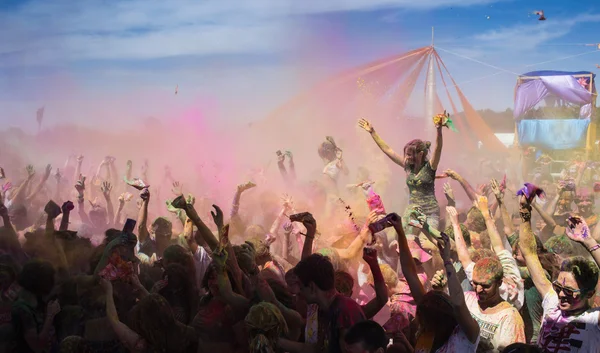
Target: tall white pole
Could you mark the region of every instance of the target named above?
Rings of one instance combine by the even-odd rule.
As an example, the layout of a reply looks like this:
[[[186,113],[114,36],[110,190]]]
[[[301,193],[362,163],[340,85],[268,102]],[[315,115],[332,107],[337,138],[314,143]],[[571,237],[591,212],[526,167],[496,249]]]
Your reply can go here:
[[[426,128],[427,136],[433,136],[434,126],[431,120],[436,113],[434,112],[435,102],[435,96],[436,88],[434,62],[435,58],[433,54],[434,46],[434,29],[432,26],[432,39],[431,50],[429,56],[429,61],[427,75],[427,84],[425,98],[425,118],[427,121],[425,124]],[[424,137],[425,139],[430,138],[428,137]]]

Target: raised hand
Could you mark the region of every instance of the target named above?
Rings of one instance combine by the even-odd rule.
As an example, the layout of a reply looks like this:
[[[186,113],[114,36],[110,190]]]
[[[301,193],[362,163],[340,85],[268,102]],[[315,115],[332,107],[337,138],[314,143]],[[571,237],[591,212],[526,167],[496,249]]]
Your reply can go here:
[[[63,213],[67,213],[73,210],[74,209],[74,205],[73,202],[69,201],[65,201],[67,202],[64,202],[61,208]]]
[[[440,255],[444,261],[450,261],[451,257],[450,256],[451,245],[449,237],[446,233],[442,232],[441,233],[441,240],[437,240],[437,245],[440,252]]]
[[[0,169],[0,180],[3,179],[7,178],[6,177],[4,169],[1,166]]]
[[[133,195],[131,193],[125,192],[121,194],[118,199],[121,203],[129,202],[133,197]]]
[[[84,156],[80,154],[77,158],[77,160],[76,158],[78,164],[81,164],[83,162],[84,158]]]
[[[451,183],[444,183],[443,186],[443,190],[445,195],[447,199],[454,200],[455,200],[455,198],[453,190],[450,184]]]
[[[283,208],[287,211],[292,210],[293,208],[293,201],[292,197],[287,194],[284,194],[282,197],[282,202]]]
[[[251,182],[246,182],[248,183],[238,185],[238,187],[237,188],[240,193],[253,188],[257,186],[255,183]]]
[[[312,215],[313,214],[307,213],[306,213],[301,222],[307,230],[307,236],[308,236],[316,234],[317,225],[316,221]]]
[[[140,194],[140,198],[144,201],[148,201],[150,197],[150,192],[148,188],[144,188],[141,192]]]
[[[447,283],[447,278],[444,273],[444,270],[438,270],[434,275],[431,281],[431,283],[433,290],[442,291],[446,287]]]
[[[76,183],[75,185],[75,189],[77,190],[80,195],[83,195],[84,190],[85,192],[85,187],[86,177],[80,174],[79,179]]]
[[[443,173],[446,175],[450,178],[454,180],[457,180],[459,178],[459,174],[453,170],[449,169],[448,169]]]
[[[277,155],[278,163],[283,163],[285,161],[286,155],[282,153],[280,152],[282,151],[277,151]]]
[[[51,200],[46,204],[46,205],[44,210],[50,219],[54,219],[60,215],[61,213],[61,209],[56,203]]]
[[[35,175],[35,170],[33,166],[32,165],[28,165],[27,164],[26,171],[28,175],[28,180],[31,180]]]
[[[54,318],[59,312],[60,314],[61,309],[60,305],[57,299],[51,301],[47,303],[46,317],[50,318]]]
[[[402,228],[402,219],[398,214],[394,213],[391,213],[387,215],[389,223],[395,228],[399,227]]]
[[[102,192],[106,199],[107,198],[109,197],[112,190],[112,186],[110,182],[106,181],[105,180],[102,184],[101,189]]]
[[[216,205],[212,205],[212,206],[215,210],[215,212],[211,211],[211,215],[215,224],[219,229],[223,228],[224,220],[224,215],[222,210]]]
[[[189,193],[186,199],[186,203],[192,206],[194,206],[196,201],[196,199],[194,195],[190,194]]]
[[[409,225],[414,227],[416,228],[423,229],[427,223],[427,217],[423,212],[421,208],[417,206],[414,206],[410,212]]]
[[[219,246],[212,255],[212,258],[218,268],[223,269],[225,268],[228,256],[228,254],[225,248],[221,246]]]
[[[486,196],[479,195],[477,199],[474,202],[474,206],[477,208],[485,215],[486,213],[489,214],[488,199]]]
[[[285,152],[285,156],[289,158],[290,161],[293,161],[293,156],[292,152],[288,150],[288,151]]]
[[[180,182],[176,181],[172,183],[172,188],[171,190],[174,195],[177,196],[183,195],[182,189],[183,191],[183,186]]]
[[[576,242],[582,243],[590,238],[591,234],[589,227],[586,222],[582,217],[576,216],[572,216],[567,219],[567,223],[566,232],[567,236],[572,240]]]
[[[220,237],[219,242],[221,247],[226,248],[229,244],[230,240],[229,239],[229,231],[230,227],[229,224],[227,224],[225,225],[220,227]]]
[[[358,121],[359,128],[360,127],[371,134],[374,130],[374,129],[371,123],[367,120],[363,118]]]
[[[490,186],[487,184],[482,184],[478,186],[477,194],[479,195],[483,195],[487,196],[489,194],[490,190]]]
[[[62,178],[62,174],[60,172],[59,168],[57,168],[54,176],[56,180],[59,183],[60,182]]]
[[[293,230],[293,224],[290,222],[286,222],[283,226],[284,231],[287,233],[291,233]]]
[[[492,179],[490,183],[490,185],[491,189],[495,196],[498,201],[500,202],[503,200],[504,196],[504,191],[501,186],[499,182],[495,179]]]
[[[447,208],[446,206],[446,210],[448,217],[453,225],[459,225],[458,217],[458,213],[455,207],[448,206]]]
[[[377,254],[377,250],[373,248],[369,247],[364,247],[363,250],[363,259],[367,264],[372,265],[378,266]]]

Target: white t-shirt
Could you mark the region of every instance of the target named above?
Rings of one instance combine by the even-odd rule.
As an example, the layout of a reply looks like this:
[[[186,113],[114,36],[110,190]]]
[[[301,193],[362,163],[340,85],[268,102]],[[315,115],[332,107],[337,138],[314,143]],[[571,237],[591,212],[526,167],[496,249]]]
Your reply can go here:
[[[513,257],[511,252],[507,250],[502,250],[497,255],[503,267],[503,282],[500,288],[500,294],[503,299],[510,303],[518,309],[521,309],[524,303],[524,284],[516,261]],[[472,281],[473,272],[475,263],[471,262],[465,269],[465,273],[469,281]]]
[[[524,323],[520,314],[517,309],[507,302],[500,303],[499,306],[504,306],[504,308],[492,314],[487,314],[482,312],[479,306],[475,292],[465,292],[465,298],[466,304],[472,316],[478,323],[480,327],[480,334],[481,338],[488,340],[496,350],[501,350],[510,344],[518,342],[525,343]]]
[[[592,353],[600,352],[600,326],[598,325],[600,308],[591,309],[577,316],[567,317],[563,316],[559,308],[559,300],[558,296],[554,290],[550,290],[546,295],[542,303],[543,311],[542,323],[537,345],[545,352],[551,352]]]

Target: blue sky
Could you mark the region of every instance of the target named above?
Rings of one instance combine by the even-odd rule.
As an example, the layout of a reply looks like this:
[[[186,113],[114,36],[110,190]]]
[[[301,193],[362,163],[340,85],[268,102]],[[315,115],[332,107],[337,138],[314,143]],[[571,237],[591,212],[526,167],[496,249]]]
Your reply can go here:
[[[542,69],[598,71],[594,65],[600,64],[600,51],[576,43],[600,43],[600,5],[597,1],[517,0],[306,0],[302,1],[280,0],[168,0],[85,1],[2,0],[0,4],[0,124],[32,128],[37,107],[46,106],[48,124],[75,121],[83,124],[112,123],[127,124],[152,115],[165,120],[206,102],[213,102],[211,110],[223,122],[256,120],[319,79],[343,69],[391,54],[429,45],[432,25],[436,27],[436,45],[454,77],[475,107],[501,110],[511,106],[516,73]],[[544,9],[548,20],[542,23],[531,12]],[[179,85],[179,95],[173,95],[175,85]],[[500,74],[491,65],[508,71]]]

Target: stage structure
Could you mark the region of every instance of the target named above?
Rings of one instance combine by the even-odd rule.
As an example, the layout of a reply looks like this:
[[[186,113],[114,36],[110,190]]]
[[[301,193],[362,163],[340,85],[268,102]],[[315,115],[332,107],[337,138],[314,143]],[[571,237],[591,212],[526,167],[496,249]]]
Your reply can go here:
[[[269,115],[265,120],[253,125],[253,128],[267,128],[279,131],[292,131],[296,133],[286,136],[285,142],[290,145],[309,135],[304,133],[302,124],[323,127],[333,132],[356,127],[356,121],[363,117],[373,121],[374,125],[381,130],[382,126],[389,130],[387,135],[396,132],[398,140],[417,138],[434,139],[432,116],[447,110],[450,114],[459,133],[449,132],[445,134],[444,148],[466,153],[478,150],[500,156],[508,153],[507,147],[502,143],[469,102],[452,76],[432,43],[432,45],[371,62],[340,73],[321,82],[287,102]],[[425,86],[420,101],[425,105],[422,113],[416,118],[411,118],[405,112],[409,99],[416,89],[418,83]],[[443,104],[439,94],[443,94],[444,100]],[[436,77],[441,84],[436,85]]]
[[[524,147],[534,147],[549,153],[559,154],[572,151],[583,150],[591,157],[594,151],[598,123],[595,111],[597,93],[595,85],[595,74],[588,72],[536,71],[518,76],[514,97],[515,144]],[[545,103],[543,107],[537,107],[541,102]]]

